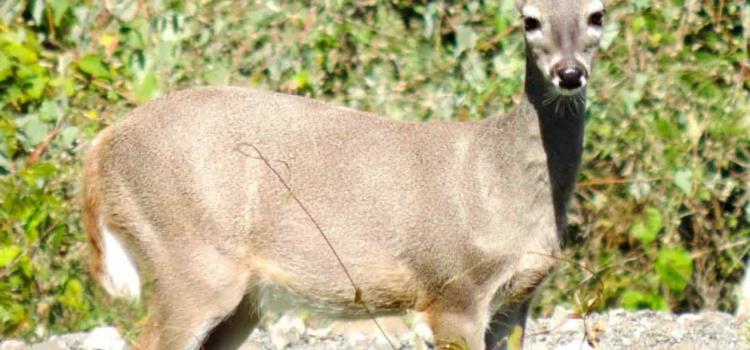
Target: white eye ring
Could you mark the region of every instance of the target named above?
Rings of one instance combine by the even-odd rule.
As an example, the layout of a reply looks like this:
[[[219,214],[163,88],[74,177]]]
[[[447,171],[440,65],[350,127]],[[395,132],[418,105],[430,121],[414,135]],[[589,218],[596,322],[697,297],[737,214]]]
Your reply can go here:
[[[543,36],[543,34],[541,30],[536,30],[534,31],[526,32],[526,36],[527,40],[534,41],[541,39]]]
[[[591,36],[592,37],[598,38],[602,36],[602,29],[601,27],[589,26],[587,29],[587,35]]]

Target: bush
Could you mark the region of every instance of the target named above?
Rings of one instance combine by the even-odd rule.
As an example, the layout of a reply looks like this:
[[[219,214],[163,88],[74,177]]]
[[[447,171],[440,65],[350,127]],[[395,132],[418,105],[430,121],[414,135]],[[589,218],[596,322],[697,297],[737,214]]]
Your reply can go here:
[[[450,5],[442,2],[341,0],[306,6],[303,2],[234,2],[218,0],[205,7],[196,2],[165,1],[147,4],[132,0],[99,2],[76,0],[11,0],[0,5],[0,303],[0,326],[3,336],[43,337],[50,332],[78,330],[135,317],[128,306],[110,304],[97,290],[87,272],[87,252],[79,220],[77,197],[81,155],[88,140],[131,108],[166,92],[195,85],[228,84],[258,87],[314,97],[407,120],[445,119],[473,120],[510,110],[522,95],[523,42],[512,0],[487,3],[476,1]],[[703,308],[732,310],[732,286],[741,276],[742,262],[750,250],[749,180],[750,88],[750,7],[744,2],[698,2],[693,0],[609,1],[605,38],[591,85],[584,166],[574,204],[566,254],[575,264],[564,263],[543,291],[536,311],[546,313],[557,303],[575,304],[583,312],[616,306],[687,311]]]

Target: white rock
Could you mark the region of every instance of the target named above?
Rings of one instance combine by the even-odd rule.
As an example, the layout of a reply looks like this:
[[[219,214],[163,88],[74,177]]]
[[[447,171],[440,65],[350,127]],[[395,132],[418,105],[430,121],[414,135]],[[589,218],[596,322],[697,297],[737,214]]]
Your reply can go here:
[[[737,304],[738,306],[736,315],[739,317],[750,317],[750,262],[748,262],[743,280],[739,286],[737,294]]]
[[[351,332],[347,334],[346,335],[346,342],[348,346],[353,348],[355,347],[359,347],[368,342],[369,338],[363,334],[359,332]]]
[[[21,341],[17,340],[8,340],[0,342],[0,350],[24,350],[28,349],[28,345],[25,343]]]
[[[642,335],[643,331],[642,329],[635,329],[632,334],[632,339],[636,341],[640,340]]]
[[[393,337],[390,338],[390,342],[383,334],[377,334],[375,337],[373,344],[373,349],[376,350],[388,350],[393,349],[391,345],[391,342],[396,341]],[[397,344],[396,342],[394,345]]]
[[[430,327],[424,322],[417,322],[413,328],[413,332],[415,336],[415,341],[418,343],[432,343],[434,340],[434,336],[432,331]]]
[[[76,344],[69,344],[63,336],[52,336],[46,341],[40,343],[34,344],[30,347],[30,350],[68,350],[73,348]]]
[[[93,330],[86,338],[83,343],[82,348],[84,350],[121,350],[125,349],[125,342],[121,337],[116,329],[112,327],[100,327]]]
[[[303,321],[299,317],[288,315],[284,315],[275,323],[269,327],[269,331],[272,342],[277,349],[284,349],[289,345],[299,343],[305,331],[305,326]]]
[[[557,331],[564,332],[581,332],[581,334],[584,330],[584,323],[582,319],[569,318],[560,325]]]
[[[702,315],[698,314],[683,314],[678,317],[677,322],[679,325],[684,326],[688,326],[702,319],[703,317]]]
[[[670,336],[677,341],[682,341],[683,337],[685,336],[686,332],[684,329],[679,328],[675,328],[670,332]]]
[[[327,337],[332,334],[331,333],[331,327],[320,327],[316,328],[308,328],[306,331],[308,335],[317,338],[323,338]]]
[[[556,350],[595,350],[584,340],[577,340],[562,345],[558,345],[555,349]]]
[[[621,343],[626,346],[631,346],[633,342],[631,338],[627,337],[622,337],[624,338],[620,339]]]
[[[551,316],[551,325],[555,326],[561,324],[567,320],[570,319],[571,311],[565,308],[558,305],[557,307],[556,305]]]

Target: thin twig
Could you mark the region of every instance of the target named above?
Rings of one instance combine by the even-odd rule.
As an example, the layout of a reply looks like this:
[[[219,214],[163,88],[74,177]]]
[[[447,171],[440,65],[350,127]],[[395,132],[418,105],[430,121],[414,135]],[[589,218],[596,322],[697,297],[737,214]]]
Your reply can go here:
[[[716,251],[720,252],[750,243],[750,239],[746,238],[732,242],[728,242],[718,247],[714,248],[709,248],[697,251],[698,252],[692,252],[691,255],[693,259],[697,259]]]
[[[638,179],[628,178],[616,178],[596,179],[577,183],[576,186],[580,188],[602,186],[617,185],[635,183],[652,182],[667,181],[673,179],[670,177],[661,177],[657,178],[642,178]]]
[[[58,127],[49,132],[48,134],[42,142],[38,144],[36,148],[32,152],[30,156],[26,160],[26,165],[29,166],[34,164],[38,162],[46,151],[53,140],[59,133],[61,131]]]

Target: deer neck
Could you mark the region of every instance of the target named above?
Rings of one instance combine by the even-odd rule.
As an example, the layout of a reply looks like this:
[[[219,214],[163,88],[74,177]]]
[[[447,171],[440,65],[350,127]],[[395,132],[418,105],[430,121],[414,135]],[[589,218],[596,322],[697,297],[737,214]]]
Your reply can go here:
[[[536,114],[544,149],[547,156],[547,167],[550,179],[557,228],[560,235],[564,234],[567,223],[566,213],[569,200],[573,192],[581,161],[583,142],[585,111],[585,90],[581,91],[579,97],[567,96],[559,96],[559,100],[552,99],[555,95],[554,88],[539,69],[532,54],[527,49],[526,56],[526,71],[524,104],[528,104],[523,110]]]

